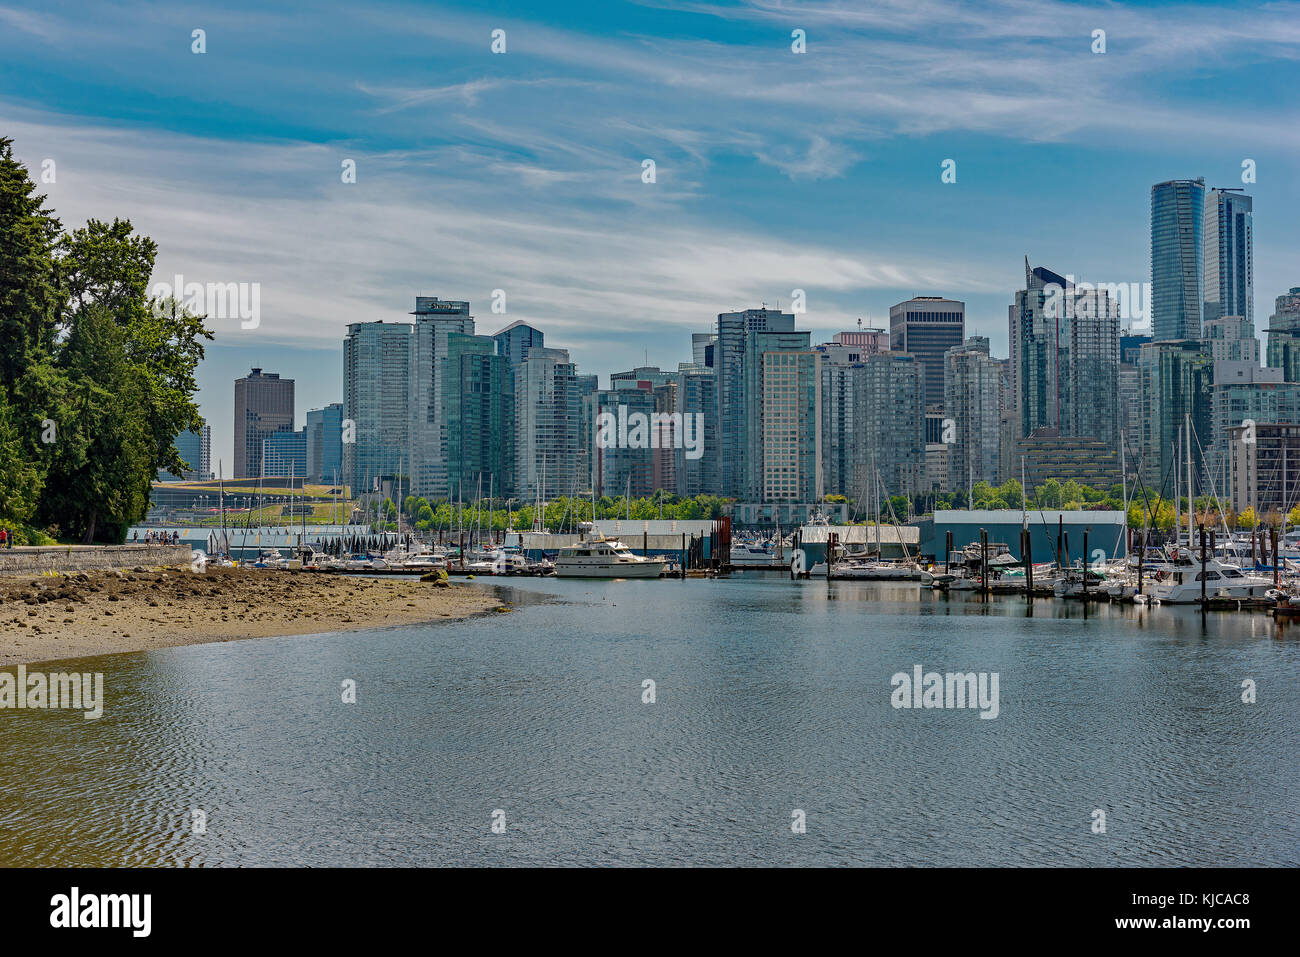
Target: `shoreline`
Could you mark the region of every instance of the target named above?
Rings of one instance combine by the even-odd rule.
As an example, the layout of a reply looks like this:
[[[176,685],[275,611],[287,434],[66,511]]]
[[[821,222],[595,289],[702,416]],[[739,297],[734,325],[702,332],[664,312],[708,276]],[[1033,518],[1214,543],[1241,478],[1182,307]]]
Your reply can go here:
[[[381,627],[461,620],[503,607],[500,599],[485,591],[461,583],[444,587],[411,579],[375,579],[362,576],[307,575],[283,571],[209,566],[203,574],[176,568],[73,573],[66,575],[0,579],[0,668],[83,657],[260,638],[363,630]]]

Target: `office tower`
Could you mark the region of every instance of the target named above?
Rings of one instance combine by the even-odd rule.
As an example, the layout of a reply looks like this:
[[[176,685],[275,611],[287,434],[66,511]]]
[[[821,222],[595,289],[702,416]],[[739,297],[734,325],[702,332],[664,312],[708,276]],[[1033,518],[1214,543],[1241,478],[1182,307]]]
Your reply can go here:
[[[294,424],[294,380],[281,378],[277,373],[263,373],[262,368],[253,368],[249,375],[235,381],[234,408],[234,478],[255,478],[261,475],[263,442],[266,437],[278,432],[292,432]]]
[[[1203,323],[1225,316],[1237,316],[1253,326],[1253,200],[1239,190],[1214,188],[1205,193],[1203,248]]]
[[[926,407],[941,407],[944,399],[943,369],[945,352],[955,346],[960,346],[965,339],[964,302],[937,297],[921,296],[892,306],[890,310],[890,350],[897,352],[906,352],[917,356],[924,371]]]
[[[412,324],[377,321],[349,324],[344,342],[343,456],[345,480],[355,493],[369,492],[381,477],[408,473],[410,458],[410,391]]]
[[[761,353],[760,411],[761,433],[761,471],[759,477],[759,496],[750,501],[771,502],[819,502],[823,497],[821,430],[822,406],[821,354],[805,349],[767,349]],[[760,340],[773,334],[759,334]]]
[[[1153,185],[1151,192],[1151,293],[1153,334],[1156,341],[1192,340],[1200,338],[1204,292],[1203,260],[1205,197],[1204,178],[1193,180],[1173,180]]]
[[[711,367],[689,364],[680,369],[677,390],[677,411],[681,414],[684,433],[682,447],[674,450],[676,463],[677,494],[684,497],[692,497],[703,494],[716,494],[718,489],[717,466],[718,447],[716,430],[718,422],[716,377]],[[695,447],[693,451],[686,446],[688,440]]]
[[[160,471],[157,476],[157,480],[170,482],[181,481],[203,481],[211,478],[210,457],[210,427],[206,424],[197,432],[188,430],[178,434],[174,441],[174,445],[181,459],[188,466],[179,474],[173,474]]]
[[[694,365],[704,368],[712,367],[714,347],[717,341],[717,336],[712,333],[693,333],[691,338],[692,342],[692,360]]]
[[[1013,362],[1012,380],[1020,438],[1042,429],[1053,429],[1058,436],[1094,439],[1109,447],[1117,447],[1119,418],[1116,374],[1120,357],[1120,328],[1117,305],[1104,289],[1070,279],[1043,267],[1031,267],[1026,256],[1026,287],[1018,292],[1010,312],[1009,349]]]
[[[295,486],[305,480],[307,464],[306,429],[294,431],[271,433],[263,439],[261,474],[265,477],[293,478]]]
[[[782,352],[810,352],[810,332],[751,330],[746,337],[743,362],[743,384],[745,429],[741,471],[743,501],[764,502],[768,464],[765,442],[769,433],[765,416],[768,411],[777,407],[768,405],[767,377],[770,355]],[[806,423],[811,432],[820,434],[820,410],[796,409],[796,416]],[[781,364],[771,366],[779,369],[780,378],[787,379],[790,374],[788,366]],[[782,408],[780,415],[783,425],[771,434],[781,435],[788,418]],[[808,414],[815,414],[815,418],[807,419]],[[816,387],[820,391],[820,376]],[[820,461],[815,470],[820,471]]]
[[[308,411],[306,421],[307,476],[310,482],[320,484],[332,484],[343,480],[342,422],[343,417],[343,403],[333,403],[321,409]]]
[[[592,425],[582,422],[582,399],[575,367],[565,349],[534,348],[514,370],[516,439],[515,444],[515,498],[529,502],[539,495],[543,500],[583,492],[587,479],[580,474],[583,442],[579,432]]]
[[[474,335],[474,321],[469,312],[469,303],[464,301],[443,301],[433,297],[417,297],[410,348],[409,397],[410,418],[409,453],[404,461],[408,462],[411,493],[431,498],[448,498],[451,494],[447,465],[447,440],[442,380],[445,375],[448,355],[448,337],[453,334]]]
[[[451,495],[460,501],[482,496],[505,497],[513,486],[512,465],[514,441],[513,420],[514,392],[509,360],[497,351],[498,343],[491,337],[452,333],[447,338],[447,354],[443,369],[443,407],[446,413],[447,471]]]
[[[717,434],[720,445],[717,462],[718,468],[718,494],[743,497],[746,493],[749,442],[757,442],[757,435],[752,435],[746,418],[748,406],[757,407],[757,401],[747,403],[745,384],[747,344],[752,334],[763,332],[794,332],[794,315],[764,308],[719,314],[717,341],[714,347],[714,366],[717,376],[718,398],[718,419]],[[754,454],[760,454],[755,444]]]
[[[971,337],[961,346],[950,349],[945,355],[945,390],[944,413],[951,431],[948,437],[948,490],[967,488],[980,480],[1000,485],[1000,427],[1003,365],[989,356],[989,343],[986,337]]]
[[[505,358],[509,369],[521,363],[531,348],[544,348],[544,335],[542,331],[521,320],[516,320],[492,336],[496,346],[497,354]]]
[[[880,486],[882,495],[911,494],[925,490],[925,425],[926,421],[925,376],[920,358],[908,353],[883,352],[866,358],[857,385],[855,416],[859,436],[854,486],[860,496],[870,501],[872,489]]]
[[[1300,287],[1293,287],[1286,293],[1275,298],[1275,310],[1269,321],[1267,345],[1267,365],[1283,370],[1284,381],[1300,382]]]
[[[1172,468],[1179,455],[1180,431],[1184,432],[1181,443],[1191,447],[1194,478],[1199,492],[1204,476],[1204,456],[1201,450],[1212,444],[1212,397],[1213,361],[1203,342],[1198,340],[1156,341],[1141,346],[1139,364],[1145,401],[1141,468],[1147,488],[1171,497],[1174,484]],[[1184,426],[1190,416],[1193,435],[1191,442],[1187,442]],[[1184,457],[1180,475],[1186,476],[1186,461]]]

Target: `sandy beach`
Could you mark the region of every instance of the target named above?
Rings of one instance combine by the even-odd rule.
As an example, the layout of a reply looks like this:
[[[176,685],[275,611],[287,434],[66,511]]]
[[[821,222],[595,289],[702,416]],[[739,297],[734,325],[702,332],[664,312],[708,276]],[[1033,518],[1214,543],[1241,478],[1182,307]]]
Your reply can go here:
[[[210,566],[203,574],[181,569],[90,572],[22,579],[0,578],[0,666],[203,643],[451,620],[497,609],[502,603],[489,592],[469,585],[442,587],[418,581]]]

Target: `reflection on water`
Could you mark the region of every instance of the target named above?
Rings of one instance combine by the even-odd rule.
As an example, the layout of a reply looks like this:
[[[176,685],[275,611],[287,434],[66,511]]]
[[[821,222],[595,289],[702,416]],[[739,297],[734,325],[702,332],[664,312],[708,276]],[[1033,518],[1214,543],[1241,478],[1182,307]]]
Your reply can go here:
[[[104,671],[107,705],[99,722],[55,711],[0,711],[0,863],[50,865],[639,864],[1294,864],[1300,861],[1300,737],[1300,624],[1277,625],[1266,615],[1158,608],[1082,605],[936,595],[912,585],[797,582],[751,574],[729,581],[602,582],[522,580],[513,592],[516,611],[463,623],[198,646],[66,662],[42,670]],[[889,678],[918,664],[927,670],[1000,673],[1000,716],[982,721],[974,711],[894,710]],[[1249,677],[1259,687],[1256,704],[1241,703],[1241,682]],[[1107,833],[1090,833],[1093,809],[1106,810]],[[342,704],[340,684],[355,679],[358,703]],[[791,833],[794,809],[807,812],[807,833]],[[206,814],[206,834],[190,833],[195,808]],[[505,811],[506,833],[491,832],[495,809]],[[645,679],[655,681],[656,702],[641,702]]]

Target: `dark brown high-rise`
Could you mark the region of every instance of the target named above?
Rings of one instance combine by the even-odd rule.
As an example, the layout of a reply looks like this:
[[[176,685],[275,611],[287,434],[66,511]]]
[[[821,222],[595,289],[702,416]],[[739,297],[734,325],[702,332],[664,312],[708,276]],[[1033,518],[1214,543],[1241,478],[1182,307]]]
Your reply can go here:
[[[249,375],[235,381],[234,412],[234,478],[255,478],[261,475],[262,465],[263,441],[268,435],[278,432],[292,432],[294,427],[294,380],[281,378],[278,374],[265,373],[259,368],[253,368]]]

